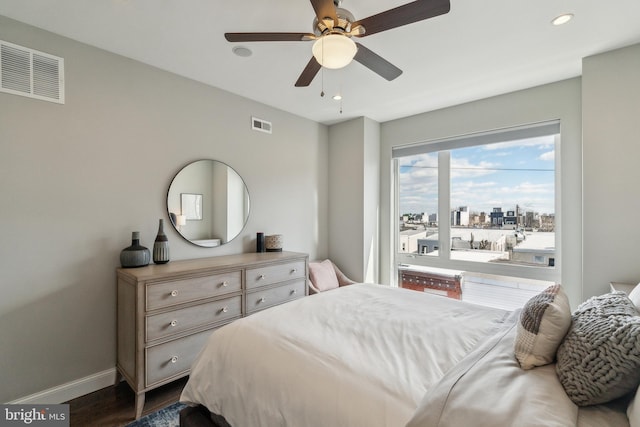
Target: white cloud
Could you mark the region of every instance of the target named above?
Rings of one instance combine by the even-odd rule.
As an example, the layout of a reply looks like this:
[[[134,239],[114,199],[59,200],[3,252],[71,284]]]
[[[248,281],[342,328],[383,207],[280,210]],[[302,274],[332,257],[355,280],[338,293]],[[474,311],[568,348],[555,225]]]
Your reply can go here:
[[[551,150],[553,151],[549,151],[542,154],[538,157],[539,160],[548,161],[553,161],[555,158],[555,150]]]

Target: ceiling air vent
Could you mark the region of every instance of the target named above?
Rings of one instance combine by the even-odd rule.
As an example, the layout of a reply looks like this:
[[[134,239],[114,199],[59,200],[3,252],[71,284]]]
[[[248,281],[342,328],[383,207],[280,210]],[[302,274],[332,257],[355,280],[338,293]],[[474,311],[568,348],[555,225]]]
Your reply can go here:
[[[265,120],[254,117],[252,117],[252,129],[255,130],[271,134],[272,132],[272,123]]]
[[[4,92],[57,103],[64,104],[64,59],[28,48],[23,47],[0,40],[0,92]]]

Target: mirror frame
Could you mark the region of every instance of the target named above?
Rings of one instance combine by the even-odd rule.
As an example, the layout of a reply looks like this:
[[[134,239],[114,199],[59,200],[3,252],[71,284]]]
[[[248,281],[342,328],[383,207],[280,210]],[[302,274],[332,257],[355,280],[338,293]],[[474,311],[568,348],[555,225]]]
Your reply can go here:
[[[222,246],[229,243],[239,236],[246,227],[250,216],[251,208],[251,199],[249,191],[244,178],[233,168],[226,163],[218,160],[212,159],[202,158],[190,162],[186,164],[177,171],[171,180],[167,191],[166,202],[166,206],[167,214],[169,218],[169,222],[174,229],[183,239],[197,247],[210,248]],[[190,166],[203,161],[208,161],[217,163],[224,166],[229,170],[236,174],[242,183],[244,190],[247,203],[246,213],[243,219],[243,223],[235,235],[227,239],[219,244],[214,246],[198,244],[193,240],[187,237],[178,227],[174,220],[175,214],[170,211],[170,200],[172,187],[177,177],[186,169]],[[178,193],[178,197],[181,197],[182,193]],[[175,197],[177,193],[173,193]]]

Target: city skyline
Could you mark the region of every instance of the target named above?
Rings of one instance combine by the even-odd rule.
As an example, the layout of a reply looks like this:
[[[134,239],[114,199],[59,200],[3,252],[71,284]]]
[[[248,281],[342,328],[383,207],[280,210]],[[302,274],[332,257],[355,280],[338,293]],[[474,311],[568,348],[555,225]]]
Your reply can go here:
[[[555,213],[555,136],[541,137],[482,145],[451,150],[450,193],[450,209],[456,209],[462,206],[468,207],[470,212],[487,214],[499,206],[503,211],[514,210],[518,205],[522,210],[551,215]],[[427,215],[437,213],[438,199],[437,177],[438,173],[438,153],[434,152],[399,158],[399,203],[400,213],[423,213]]]

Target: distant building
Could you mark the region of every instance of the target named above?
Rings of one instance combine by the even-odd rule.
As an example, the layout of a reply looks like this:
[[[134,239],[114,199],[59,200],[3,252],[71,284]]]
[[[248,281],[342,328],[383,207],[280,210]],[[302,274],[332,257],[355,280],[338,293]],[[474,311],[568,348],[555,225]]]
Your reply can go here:
[[[540,220],[536,221],[536,215],[533,211],[529,211],[525,213],[524,227],[531,229],[540,227],[539,226],[539,221]]]
[[[505,216],[503,218],[503,226],[505,225],[514,226],[514,228],[517,224],[517,217],[515,211],[507,211]]]
[[[512,251],[512,262],[531,265],[546,266],[552,267],[555,266],[555,237],[554,233],[542,233],[532,233],[527,235],[527,239],[519,243]]]
[[[502,212],[502,208],[498,207],[494,207],[490,215],[491,222],[491,226],[496,227],[502,227],[504,218],[504,213]]]
[[[479,215],[479,223],[480,225],[484,225],[488,223],[490,223],[490,216],[485,213],[486,212],[481,212]]]
[[[555,227],[555,216],[554,214],[546,215],[546,214],[540,216],[540,231],[554,231]]]
[[[451,250],[470,250],[471,248],[471,244],[470,240],[463,240],[462,238],[458,237],[452,237],[451,246]]]
[[[439,250],[439,236],[438,233],[417,239],[418,253],[423,254],[428,254]]]
[[[438,217],[437,213],[433,213],[428,216],[428,221],[429,225],[436,225],[437,227],[438,221]]]
[[[469,226],[470,222],[469,214],[469,210],[468,206],[462,206],[456,210],[452,210],[451,215],[451,226]]]
[[[408,229],[400,232],[399,237],[399,249],[398,247],[400,253],[418,253],[418,240],[422,238],[426,237],[427,231],[423,229],[423,230]]]

